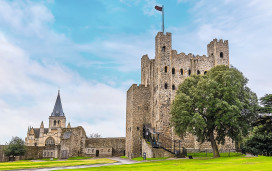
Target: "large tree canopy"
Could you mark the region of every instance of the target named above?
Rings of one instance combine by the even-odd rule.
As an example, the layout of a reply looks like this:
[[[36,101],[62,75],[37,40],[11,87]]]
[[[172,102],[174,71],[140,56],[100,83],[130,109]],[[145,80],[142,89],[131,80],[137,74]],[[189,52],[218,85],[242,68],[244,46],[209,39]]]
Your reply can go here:
[[[256,119],[257,115],[256,111],[258,106],[258,100],[256,94],[251,91],[246,85],[248,81],[241,72],[234,68],[230,68],[226,66],[216,66],[207,73],[207,75],[193,75],[184,80],[184,81],[179,87],[174,101],[171,107],[171,113],[172,115],[171,120],[177,134],[182,135],[186,135],[187,132],[197,136],[199,142],[210,141],[213,149],[214,157],[220,157],[217,144],[224,144],[226,136],[235,141],[240,141],[243,135],[247,135],[252,122]]]
[[[9,143],[7,148],[6,148],[4,152],[6,156],[21,156],[25,154],[26,150],[24,143],[24,142],[21,138],[17,137],[13,137]]]

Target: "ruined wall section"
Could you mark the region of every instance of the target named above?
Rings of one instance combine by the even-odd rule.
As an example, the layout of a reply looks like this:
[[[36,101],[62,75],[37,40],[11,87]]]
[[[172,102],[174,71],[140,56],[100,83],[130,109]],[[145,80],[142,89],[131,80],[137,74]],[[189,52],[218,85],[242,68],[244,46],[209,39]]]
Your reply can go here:
[[[127,93],[127,105],[126,120],[127,118],[126,127],[126,156],[132,158],[136,157],[141,156],[142,150],[141,146],[143,131],[143,125],[146,123],[150,123],[150,86],[141,85],[137,86],[136,84],[133,84],[130,88]]]
[[[68,155],[68,157],[82,156],[84,154],[85,146],[86,134],[84,128],[80,126],[73,128],[64,128],[62,129],[61,140],[61,144],[60,142],[61,148],[60,154],[61,156],[62,155],[63,151],[67,151]],[[60,157],[61,159],[62,157],[60,156]]]

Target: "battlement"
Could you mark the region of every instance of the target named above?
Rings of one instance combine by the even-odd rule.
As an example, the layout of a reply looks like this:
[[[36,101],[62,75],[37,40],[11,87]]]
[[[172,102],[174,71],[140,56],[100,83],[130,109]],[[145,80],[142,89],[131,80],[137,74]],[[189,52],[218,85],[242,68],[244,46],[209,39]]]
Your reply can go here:
[[[219,40],[215,38],[215,39],[212,40],[208,45],[208,46],[212,44],[221,44],[228,45],[228,40],[219,39]]]

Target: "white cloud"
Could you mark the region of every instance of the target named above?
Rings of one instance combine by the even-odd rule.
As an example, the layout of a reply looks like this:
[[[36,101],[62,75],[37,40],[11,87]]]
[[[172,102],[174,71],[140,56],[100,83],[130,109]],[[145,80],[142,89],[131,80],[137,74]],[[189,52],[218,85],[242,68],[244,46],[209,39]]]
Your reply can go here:
[[[267,93],[272,93],[271,86],[272,88],[272,82],[269,69],[272,62],[271,53],[272,55],[272,49],[270,48],[272,40],[271,34],[272,26],[272,14],[271,10],[272,6],[272,1],[266,0],[256,1],[258,0],[249,0],[251,1],[243,0],[239,1],[229,0],[217,2],[217,1],[202,0],[197,2],[195,1],[191,2],[193,5],[190,11],[191,14],[194,18],[195,27],[196,29],[188,31],[186,27],[180,28],[170,28],[173,33],[173,47],[179,50],[191,50],[188,52],[206,54],[206,45],[214,38],[220,38],[229,40],[230,52],[230,63],[243,72],[245,76],[249,78],[249,85],[258,95],[260,97]],[[180,42],[180,40],[184,40],[184,42]]]
[[[48,125],[48,117],[52,112],[57,92],[57,86],[61,86],[61,94],[64,110],[66,114],[68,123],[70,121],[75,127],[77,123],[82,123],[82,119],[86,121],[85,126],[89,124],[93,128],[105,136],[124,136],[125,116],[125,92],[94,81],[88,81],[84,80],[76,73],[60,65],[54,65],[42,64],[30,59],[26,53],[20,48],[10,43],[4,36],[0,34],[0,78],[0,110],[0,117],[2,118],[0,122],[0,129],[3,130],[0,136],[0,143],[2,144],[9,140],[12,136],[16,136],[25,137],[28,125],[39,127],[42,120]],[[107,122],[118,123],[111,125]],[[93,131],[89,129],[87,132]]]

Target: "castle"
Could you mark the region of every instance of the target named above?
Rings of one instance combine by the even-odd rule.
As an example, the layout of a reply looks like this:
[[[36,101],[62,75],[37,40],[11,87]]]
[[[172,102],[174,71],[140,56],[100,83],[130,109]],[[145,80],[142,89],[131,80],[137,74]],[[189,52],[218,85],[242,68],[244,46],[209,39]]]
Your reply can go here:
[[[208,56],[204,55],[203,56],[181,53],[178,54],[177,51],[172,49],[172,34],[168,33],[158,32],[155,39],[155,59],[149,59],[148,55],[144,55],[141,59],[141,85],[133,84],[127,92],[126,121],[126,156],[130,158],[141,156],[146,153],[147,157],[153,157],[170,156],[176,152],[176,151],[172,149],[177,149],[177,142],[179,147],[184,147],[187,149],[197,150],[204,149],[211,149],[210,144],[206,142],[201,144],[196,141],[196,137],[192,135],[188,135],[183,139],[176,135],[170,124],[170,106],[175,97],[176,91],[181,83],[188,77],[193,74],[206,74],[208,70],[217,65],[225,65],[229,66],[229,50],[228,41],[219,40],[215,39],[207,45]],[[219,146],[219,149],[234,149],[234,143],[228,138],[224,146]],[[152,145],[148,144],[145,140],[147,134],[152,141]],[[159,148],[157,147],[163,147],[163,150]]]

